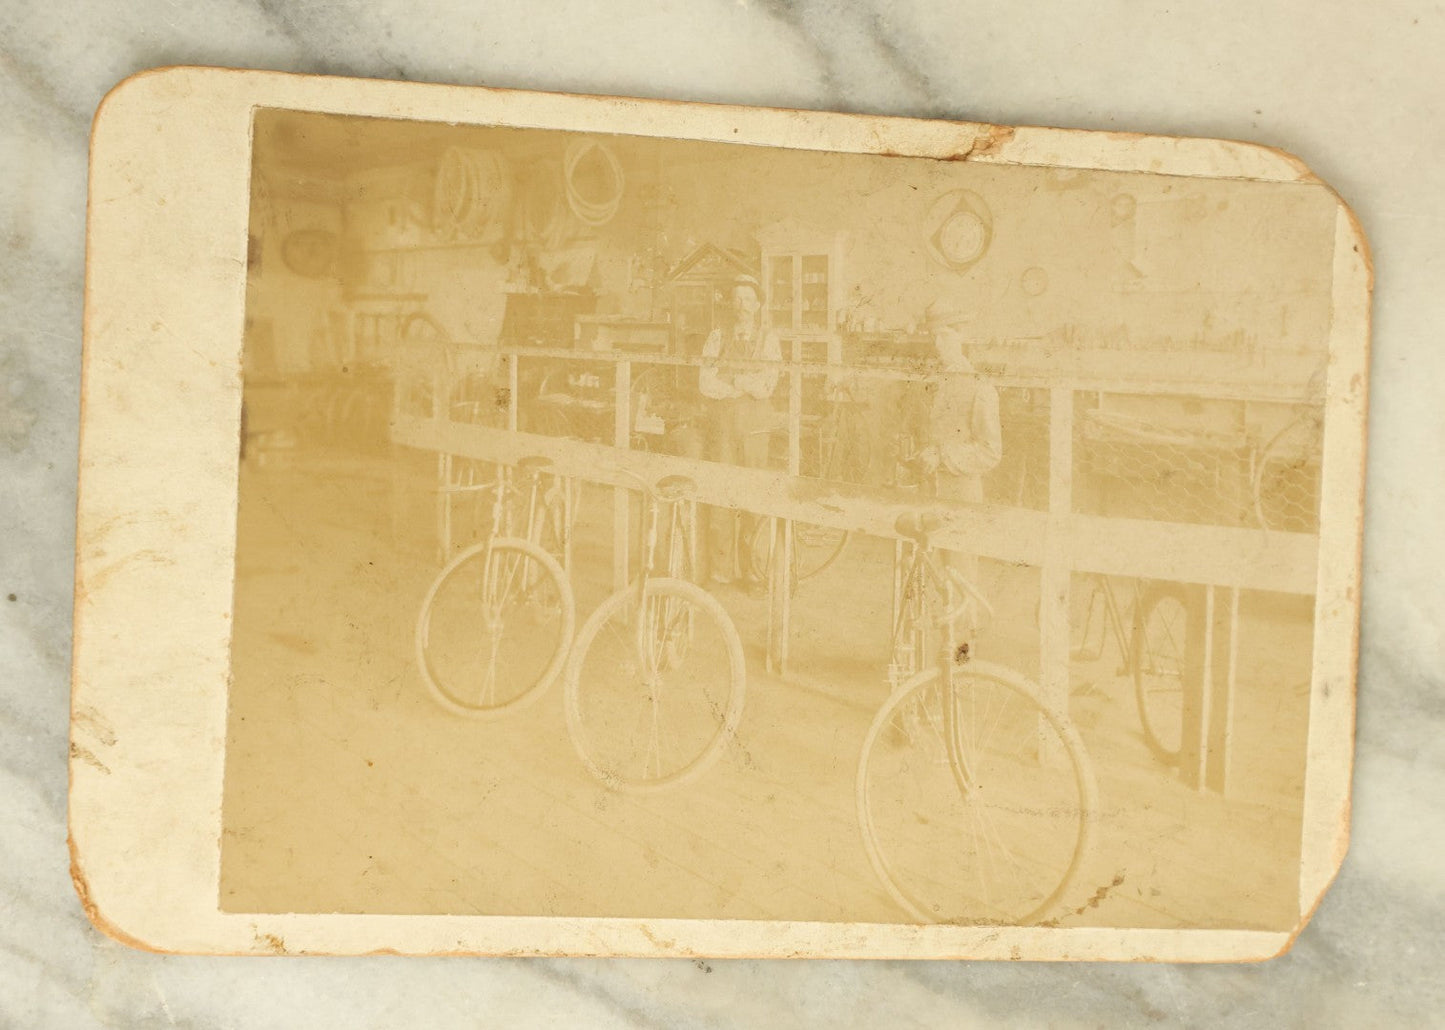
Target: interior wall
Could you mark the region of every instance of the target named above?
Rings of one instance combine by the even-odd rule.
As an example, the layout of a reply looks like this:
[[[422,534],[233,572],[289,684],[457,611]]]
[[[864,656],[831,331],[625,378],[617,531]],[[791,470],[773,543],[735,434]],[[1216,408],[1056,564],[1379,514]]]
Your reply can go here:
[[[1269,351],[1321,350],[1328,321],[1329,269],[1326,260],[1335,207],[1324,190],[1307,187],[1292,191],[1269,184],[967,165],[958,163],[738,148],[729,160],[663,166],[663,179],[676,194],[685,237],[756,249],[751,239],[768,224],[790,218],[847,233],[844,268],[849,306],[896,330],[917,322],[928,302],[941,295],[976,313],[974,333],[982,338],[1041,338],[1072,325],[1075,343],[1172,349],[1244,334]],[[963,187],[982,198],[992,217],[992,242],[982,257],[966,271],[953,272],[929,258],[924,240],[927,209],[942,193]],[[1024,289],[1024,272],[1041,268],[1046,286],[1036,297]]]
[[[491,345],[500,331],[507,289],[516,286],[520,253],[556,263],[580,249],[587,255],[585,284],[598,294],[598,311],[638,318],[659,317],[652,286],[699,244],[710,242],[756,254],[758,234],[784,219],[843,234],[843,301],[851,319],[901,331],[917,325],[928,302],[941,296],[974,313],[971,335],[980,340],[1039,341],[1047,351],[1210,351],[1252,362],[1283,354],[1322,354],[1328,328],[1330,270],[1325,260],[1334,228],[1334,199],[1321,187],[1034,168],[782,150],[737,145],[599,137],[619,156],[627,182],[620,208],[605,226],[585,226],[565,208],[560,183],[562,156],[574,133],[435,126],[444,139],[502,155],[513,190],[509,213],[487,236],[472,242],[438,239],[422,223],[438,148],[358,173],[340,153],[308,172],[321,185],[344,184],[345,208],[263,196],[256,213],[279,231],[264,233],[263,275],[253,311],[276,322],[277,361],[287,370],[313,365],[325,306],[343,302],[335,283],[291,279],[275,253],[287,228],[314,225],[336,228],[364,259],[361,291],[426,293],[424,305],[454,339]],[[952,189],[979,197],[993,227],[989,249],[967,270],[948,270],[927,254],[925,221],[931,204]],[[357,147],[383,146],[392,134],[418,131],[414,123],[368,123]],[[288,297],[287,313],[268,311],[269,292]],[[549,226],[544,239],[532,221]]]
[[[346,345],[337,321],[343,302],[340,282],[335,274],[318,277],[301,276],[288,267],[284,257],[284,244],[291,232],[318,231],[338,236],[342,227],[341,205],[258,189],[253,191],[250,258],[247,281],[247,321],[252,344],[246,348],[247,374],[262,379],[340,366]]]

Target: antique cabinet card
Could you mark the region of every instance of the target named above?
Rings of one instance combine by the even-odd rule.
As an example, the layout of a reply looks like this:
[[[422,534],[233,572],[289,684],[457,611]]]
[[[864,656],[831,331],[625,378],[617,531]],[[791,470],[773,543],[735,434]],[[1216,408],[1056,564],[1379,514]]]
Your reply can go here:
[[[175,951],[1234,960],[1269,957],[1289,947],[1338,868],[1346,845],[1354,701],[1370,269],[1363,236],[1341,200],[1291,156],[1250,144],[177,68],[123,82],[98,111],[92,149],[73,701],[71,830],[75,884],[97,925],[136,946]]]

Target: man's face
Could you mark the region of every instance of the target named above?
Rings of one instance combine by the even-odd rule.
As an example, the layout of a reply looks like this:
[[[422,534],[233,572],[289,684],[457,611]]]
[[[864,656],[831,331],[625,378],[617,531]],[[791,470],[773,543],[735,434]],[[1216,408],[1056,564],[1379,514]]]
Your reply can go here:
[[[760,306],[758,297],[750,287],[744,286],[734,287],[733,294],[734,309],[741,321],[748,321],[754,317]]]

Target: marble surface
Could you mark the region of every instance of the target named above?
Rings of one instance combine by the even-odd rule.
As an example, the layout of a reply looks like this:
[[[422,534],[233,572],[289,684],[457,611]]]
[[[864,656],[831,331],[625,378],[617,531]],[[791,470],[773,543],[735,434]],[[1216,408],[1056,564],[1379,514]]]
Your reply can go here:
[[[1445,508],[1445,350],[1437,343],[1445,315],[1445,193],[1439,187],[1445,144],[1438,55],[1445,46],[1445,8],[1420,0],[1378,6],[1345,0],[1280,0],[1193,5],[1121,0],[1087,4],[718,0],[589,3],[215,0],[13,2],[0,6],[0,214],[5,252],[0,275],[0,812],[0,1024],[11,1026],[347,1027],[529,1025],[637,1026],[825,1025],[1422,1025],[1443,1020],[1445,943],[1445,698],[1441,526]],[[1295,152],[1355,207],[1374,246],[1377,282],[1354,840],[1340,878],[1291,954],[1264,965],[1205,967],[782,962],[235,959],[154,956],[117,945],[90,928],[68,881],[65,830],[68,673],[88,124],[107,88],[133,71],[174,62],[1247,139]]]

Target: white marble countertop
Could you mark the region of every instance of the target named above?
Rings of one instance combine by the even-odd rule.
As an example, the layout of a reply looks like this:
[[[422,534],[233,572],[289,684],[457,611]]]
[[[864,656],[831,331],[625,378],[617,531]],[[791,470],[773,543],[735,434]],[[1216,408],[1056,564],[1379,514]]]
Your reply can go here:
[[[450,3],[207,0],[195,3],[59,0],[9,5],[0,17],[0,174],[5,259],[0,268],[0,476],[0,797],[0,1024],[18,1026],[360,1027],[467,1026],[996,1025],[1404,1026],[1439,1021],[1445,956],[1445,702],[1445,592],[1439,588],[1445,503],[1445,357],[1437,328],[1444,323],[1445,142],[1439,53],[1445,52],[1445,9],[1421,0],[1383,6],[1331,0],[1186,5],[1134,0],[1059,5],[1030,0],[1004,5],[760,0]],[[1208,967],[928,963],[353,959],[234,959],[154,956],[115,944],[90,927],[68,881],[65,834],[68,671],[88,126],[99,99],[117,80],[148,66],[198,64],[1246,139],[1295,152],[1354,206],[1372,242],[1377,278],[1363,632],[1353,844],[1340,878],[1291,954],[1263,965]]]

